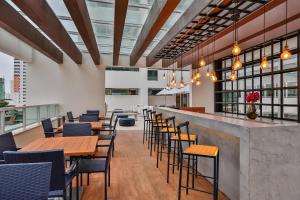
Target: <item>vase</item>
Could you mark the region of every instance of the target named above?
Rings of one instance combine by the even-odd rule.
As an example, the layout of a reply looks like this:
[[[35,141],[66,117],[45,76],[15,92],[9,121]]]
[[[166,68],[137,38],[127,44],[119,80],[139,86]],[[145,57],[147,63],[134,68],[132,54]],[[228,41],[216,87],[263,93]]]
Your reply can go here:
[[[252,101],[249,105],[247,110],[247,114],[246,114],[249,119],[255,120],[257,117],[258,116],[256,112],[256,108],[254,103]]]

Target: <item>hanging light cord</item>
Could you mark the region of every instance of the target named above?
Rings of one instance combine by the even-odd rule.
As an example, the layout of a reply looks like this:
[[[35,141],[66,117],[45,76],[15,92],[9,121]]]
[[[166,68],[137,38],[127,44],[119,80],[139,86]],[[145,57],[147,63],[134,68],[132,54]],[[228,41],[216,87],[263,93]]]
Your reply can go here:
[[[285,22],[286,28],[285,26],[286,32],[286,47],[287,45],[287,37],[288,39],[287,33],[288,29],[287,31],[287,25],[288,21],[287,23],[288,11],[288,0],[286,0],[286,15]]]
[[[263,49],[264,53],[263,51],[265,57],[266,54],[265,53],[265,46],[266,36],[265,38],[266,32],[266,28],[265,23],[266,19],[265,12],[266,12],[265,7],[265,3],[263,8],[264,12],[264,17],[263,21],[264,31],[264,40]]]

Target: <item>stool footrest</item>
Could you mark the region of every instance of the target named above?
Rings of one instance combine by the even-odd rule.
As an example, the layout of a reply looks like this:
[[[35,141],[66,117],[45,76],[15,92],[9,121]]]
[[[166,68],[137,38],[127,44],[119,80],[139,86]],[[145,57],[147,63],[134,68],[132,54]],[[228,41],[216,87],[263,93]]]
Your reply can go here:
[[[212,194],[214,193],[203,190],[195,188],[183,186],[180,187],[185,189],[186,189],[186,188],[197,191],[209,194],[214,195]]]

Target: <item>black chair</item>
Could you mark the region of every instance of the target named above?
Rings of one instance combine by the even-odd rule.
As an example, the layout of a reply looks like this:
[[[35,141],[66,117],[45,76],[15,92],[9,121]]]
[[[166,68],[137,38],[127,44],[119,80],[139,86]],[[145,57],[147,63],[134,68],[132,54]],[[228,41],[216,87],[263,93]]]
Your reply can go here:
[[[89,123],[65,123],[63,127],[63,137],[81,136],[90,136],[92,135],[91,124]]]
[[[115,112],[113,111],[111,114],[110,118],[107,119],[109,119],[109,123],[104,122],[103,124],[102,122],[102,126],[107,128],[111,128],[112,126],[113,121]]]
[[[82,159],[79,161],[78,168],[78,172],[82,174],[87,173],[88,175],[91,173],[104,173],[104,177],[105,185],[104,184],[105,189],[104,190],[105,200],[107,200],[107,186],[110,186],[110,163],[112,152],[112,151],[114,144],[115,135],[115,131],[114,131],[111,139],[107,153],[103,156],[93,156],[93,159]]]
[[[79,122],[95,122],[99,121],[99,119],[98,115],[81,115],[79,118]]]
[[[47,138],[50,137],[54,137],[56,133],[57,134],[58,132],[54,130],[58,128],[53,128],[52,122],[50,118],[47,119],[41,121],[43,128],[45,137]]]
[[[67,117],[69,122],[73,122],[77,120],[78,120],[78,118],[74,118],[73,115],[74,114],[70,111],[71,112],[67,112]]]
[[[70,199],[72,199],[72,179],[76,176],[77,186],[77,196],[78,194],[78,185],[77,166],[77,162],[72,162],[71,166],[70,166],[68,171],[65,171],[64,158],[64,154],[63,150],[55,150],[53,151],[43,151],[21,152],[20,151],[16,152],[8,151],[4,152],[4,156],[5,162],[9,164],[18,163],[31,163],[48,162],[52,163],[51,175],[50,188],[49,197],[62,197],[66,199],[66,192],[68,185],[70,189]]]
[[[4,164],[5,163],[3,155],[4,150],[5,151],[17,151],[19,148],[16,147],[16,145],[12,132],[8,132],[8,133],[0,135],[0,164]]]
[[[0,199],[3,200],[47,200],[48,198],[49,189],[51,172],[51,162],[41,163],[19,164],[9,164],[0,166]]]
[[[111,141],[113,137],[116,137],[116,132],[117,132],[116,128],[118,121],[119,118],[117,116],[116,119],[115,119],[113,128],[109,131],[109,133],[104,135],[100,134],[98,137],[99,140],[104,140],[108,141],[107,140]],[[98,144],[97,147],[109,147],[109,144]],[[114,143],[113,142],[112,152],[112,156],[114,155],[115,147]]]

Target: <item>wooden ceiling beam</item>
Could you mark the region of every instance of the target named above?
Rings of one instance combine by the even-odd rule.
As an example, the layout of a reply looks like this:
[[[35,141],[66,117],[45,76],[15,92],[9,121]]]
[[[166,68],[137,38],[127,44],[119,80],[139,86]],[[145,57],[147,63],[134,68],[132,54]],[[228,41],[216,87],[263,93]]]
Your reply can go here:
[[[18,12],[10,5],[5,1],[0,1],[0,26],[18,38],[39,51],[54,61],[59,64],[63,63],[63,53],[53,44],[42,34],[29,22]]]
[[[78,64],[82,64],[82,55],[80,51],[75,44],[57,17],[51,8],[45,0],[38,0],[40,1],[32,0],[23,0],[21,1],[17,0],[13,0],[14,4],[16,4],[35,24],[40,27],[42,31],[50,37],[66,54],[68,54],[73,61]]]
[[[126,16],[128,5],[128,0],[116,0],[115,3],[114,25],[114,33],[113,52],[113,65],[118,65],[120,50],[122,39],[124,28]]]
[[[159,60],[159,58],[155,58],[155,57],[160,51],[162,49],[179,33],[197,16],[198,16],[202,9],[203,9],[207,6],[210,1],[211,0],[204,0],[200,1],[198,0],[194,0],[192,4],[190,6],[177,21],[170,29],[167,33],[154,48],[146,58],[146,66],[150,67],[151,66]]]
[[[156,0],[153,4],[153,5],[150,11],[143,27],[136,42],[132,52],[130,56],[130,65],[135,65],[140,57],[142,56],[144,52],[155,37],[167,20],[172,13],[180,2],[180,0]]]
[[[96,65],[100,65],[100,55],[95,37],[92,26],[87,7],[85,0],[64,0],[64,2],[82,38],[95,64]]]

